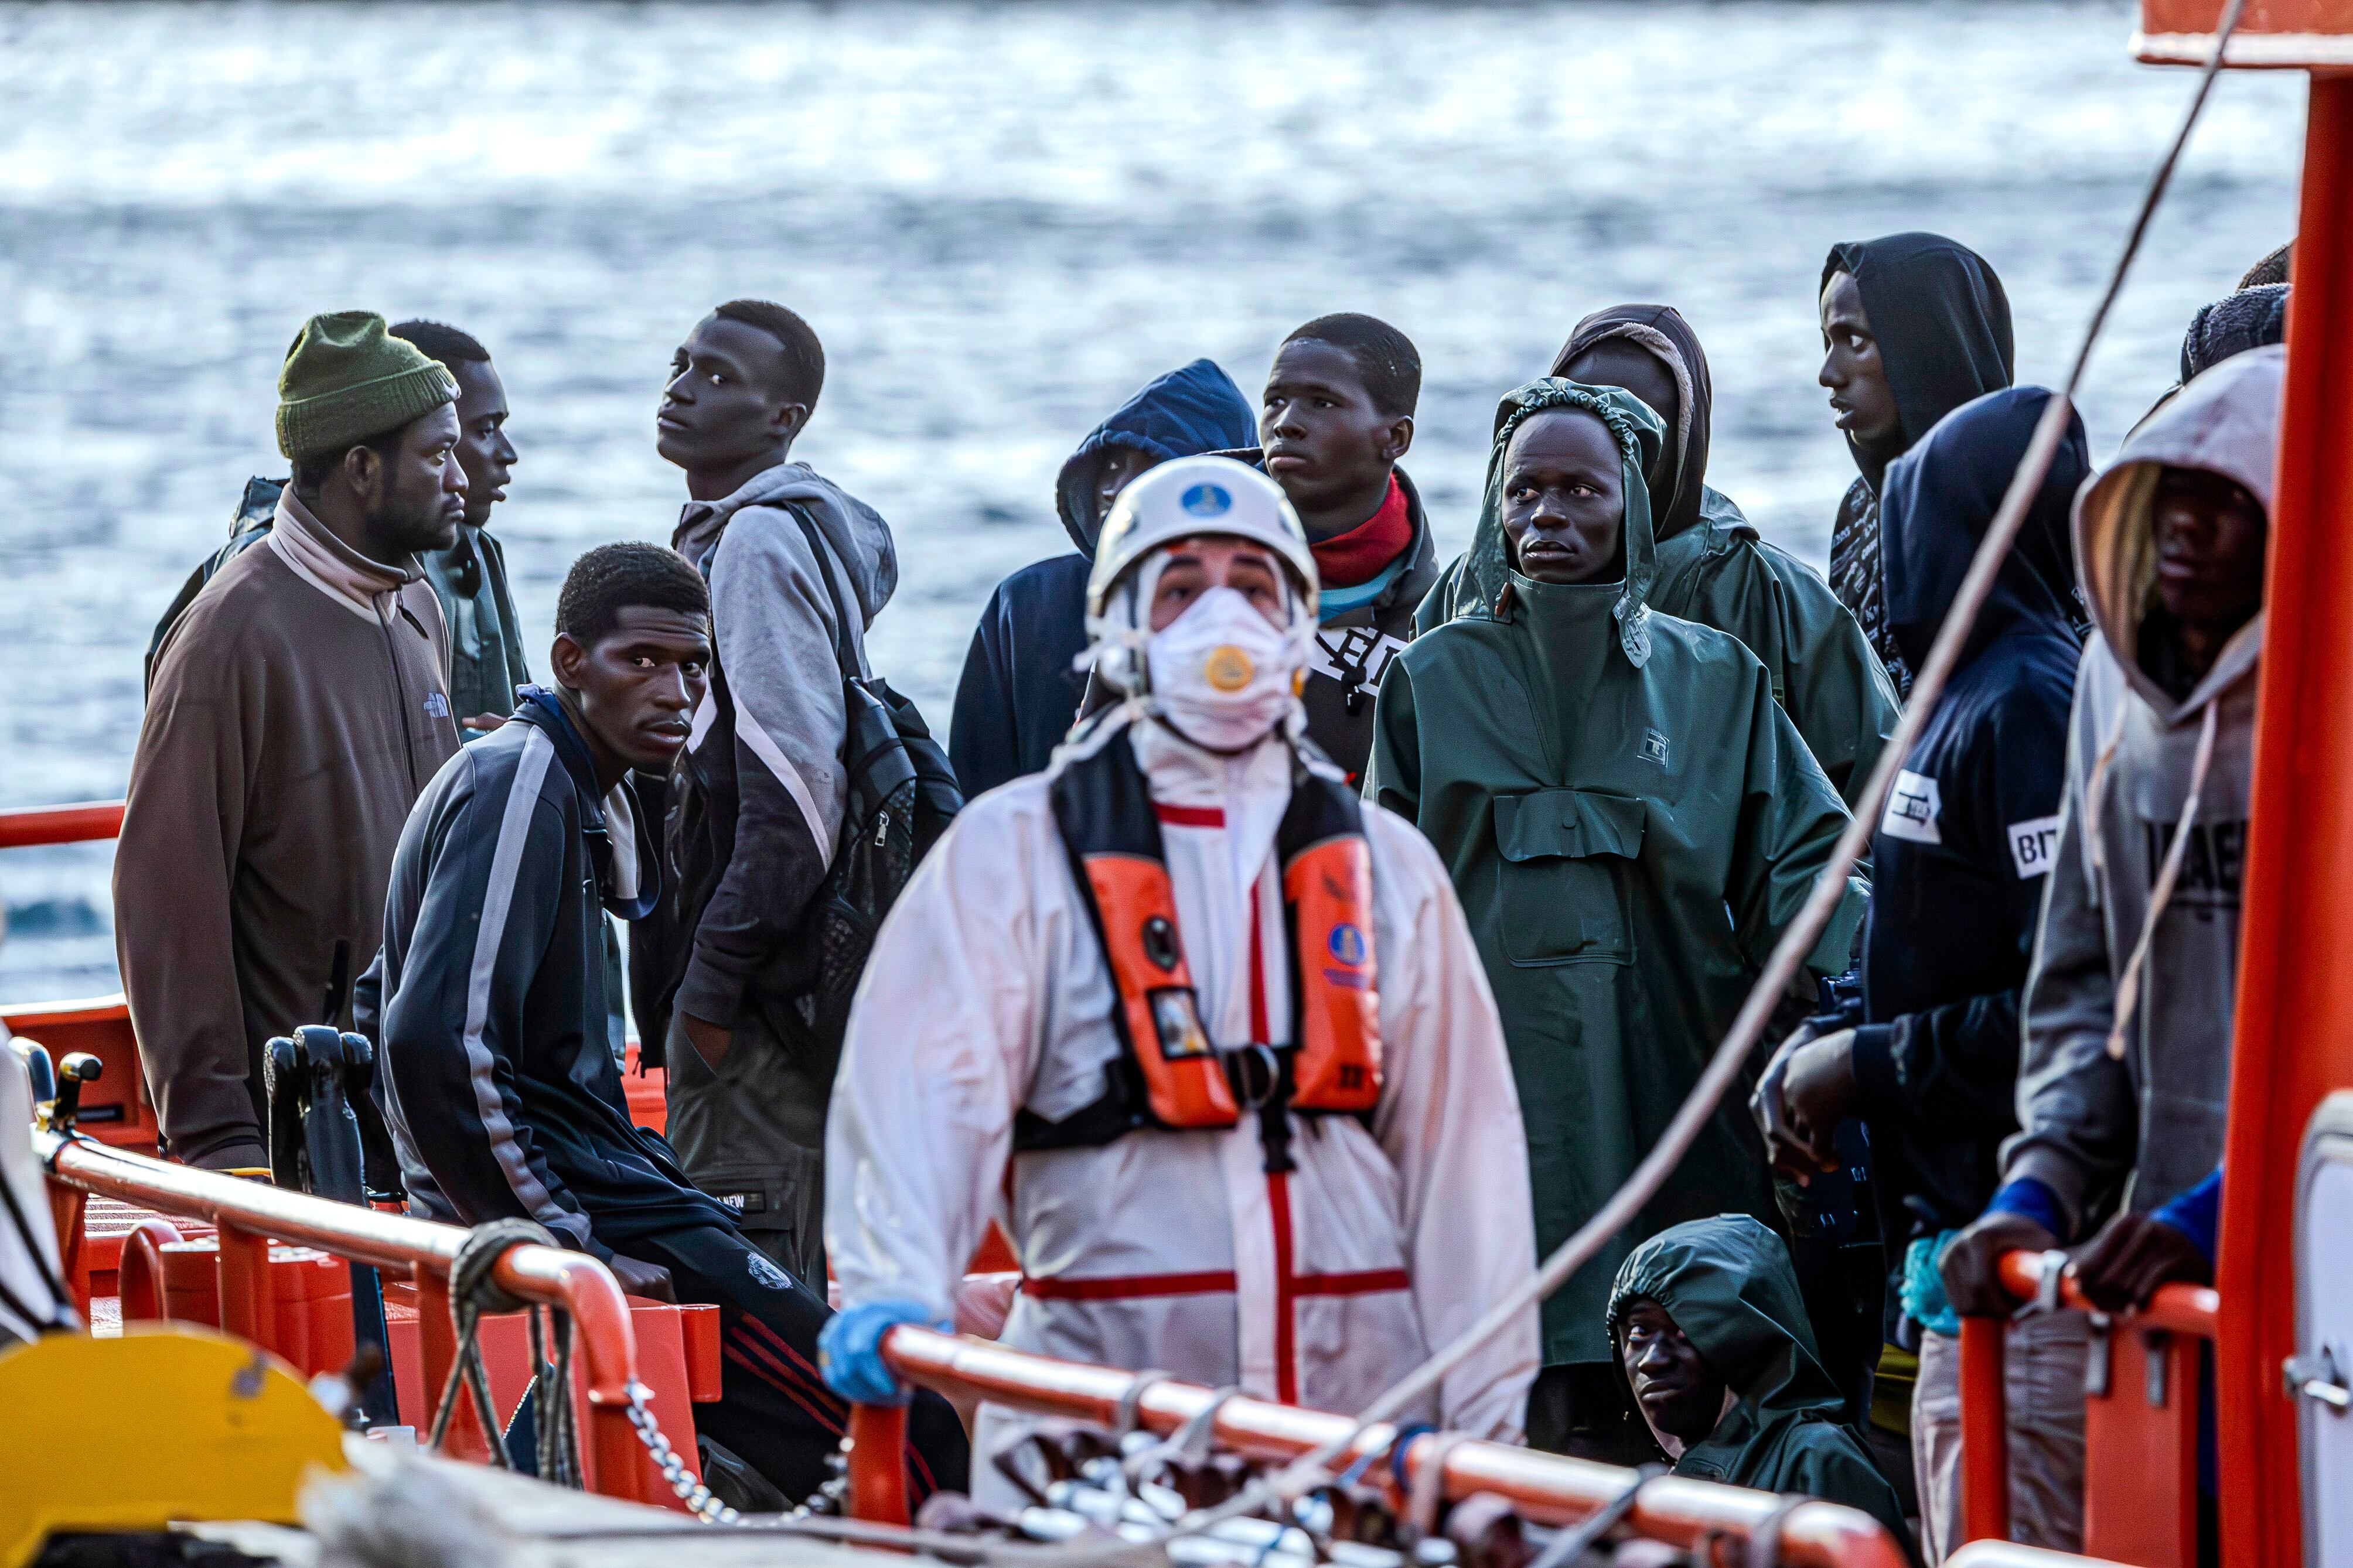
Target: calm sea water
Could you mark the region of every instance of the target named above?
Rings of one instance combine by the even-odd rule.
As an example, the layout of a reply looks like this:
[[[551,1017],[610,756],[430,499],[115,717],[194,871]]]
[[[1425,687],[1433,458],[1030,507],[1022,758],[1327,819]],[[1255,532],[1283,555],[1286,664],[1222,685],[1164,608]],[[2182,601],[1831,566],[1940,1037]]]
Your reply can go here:
[[[712,301],[748,293],[792,303],[825,338],[829,381],[800,454],[877,505],[899,531],[902,585],[871,641],[877,664],[942,723],[976,612],[1000,574],[1064,544],[1050,505],[1053,472],[1083,432],[1143,379],[1205,353],[1252,388],[1288,328],[1335,309],[1375,311],[1417,340],[1427,376],[1412,469],[1449,547],[1468,538],[1494,398],[1545,365],[1575,318],[1624,299],[1678,304],[1709,347],[1718,396],[1713,478],[1779,542],[1818,561],[1850,467],[1814,384],[1813,283],[1831,242],[1923,226],[1965,237],[2004,276],[2016,311],[2022,379],[2055,379],[2191,82],[2127,60],[2128,4],[1641,4],[1495,8],[1425,5],[0,5],[0,647],[6,650],[0,805],[118,795],[141,722],[141,658],[153,623],[189,566],[216,544],[247,474],[284,471],[270,437],[277,363],[304,315],[353,305],[454,321],[490,344],[510,388],[521,469],[498,516],[535,648],[567,561],[596,542],[667,536],[683,490],[652,449],[652,414],[672,346]],[[2167,384],[2187,317],[2292,229],[2303,89],[2299,77],[2225,79],[2095,367],[2087,411],[2102,455]],[[92,846],[0,856],[12,937],[0,952],[0,999],[113,988],[107,850]]]

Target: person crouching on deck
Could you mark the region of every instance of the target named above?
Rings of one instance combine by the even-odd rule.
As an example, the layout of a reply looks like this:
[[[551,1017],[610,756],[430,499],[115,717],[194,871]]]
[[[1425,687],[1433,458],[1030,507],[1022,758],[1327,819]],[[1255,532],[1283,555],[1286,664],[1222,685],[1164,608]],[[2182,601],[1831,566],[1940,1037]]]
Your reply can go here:
[[[557,1244],[603,1258],[628,1292],[722,1308],[723,1398],[695,1411],[700,1431],[758,1471],[780,1496],[741,1489],[728,1500],[775,1509],[808,1498],[826,1479],[848,1413],[815,1375],[817,1337],[828,1308],[744,1237],[729,1208],[691,1186],[662,1137],[631,1124],[608,1037],[603,911],[641,919],[661,891],[660,824],[645,822],[633,773],[667,770],[704,694],[712,656],[709,597],[700,574],[677,553],[645,542],[593,549],[575,562],[561,591],[551,660],[556,689],[527,686],[511,720],[442,767],[410,815],[394,860],[380,960],[359,987],[363,1020],[377,1020],[384,1069],[375,1081],[413,1211],[433,1220],[470,1225],[515,1216],[543,1225]],[[930,1395],[910,1423],[910,1495],[964,1487],[967,1445],[952,1408]]]
[[[1419,637],[1389,663],[1379,694],[1366,796],[1419,826],[1449,865],[1501,1007],[1531,1151],[1539,1248],[1549,1252],[1587,1222],[1662,1135],[1735,1018],[1757,973],[1802,906],[1848,820],[1843,805],[1774,695],[1761,662],[1731,636],[1650,610],[1655,558],[1645,482],[1663,432],[1660,418],[1630,393],[1547,377],[1523,385],[1500,402],[1482,512],[1462,574],[1471,609]],[[1602,1329],[1609,1270],[1642,1234],[1732,1207],[1778,1223],[1764,1149],[1746,1116],[1728,1099],[1638,1223],[1545,1304],[1545,1370],[1530,1397],[1530,1444],[1607,1462],[1635,1463],[1650,1455]],[[1807,962],[1820,975],[1845,970],[1865,897],[1852,883]]]
[[[833,1388],[864,1402],[899,1394],[877,1347],[895,1323],[946,1324],[958,1276],[993,1213],[1003,1221],[1025,1275],[1001,1342],[1026,1351],[1177,1377],[1326,1410],[1354,1412],[1469,1326],[1529,1273],[1534,1247],[1524,1132],[1493,1003],[1443,867],[1409,824],[1360,800],[1338,770],[1305,743],[1298,683],[1317,623],[1317,575],[1302,524],[1274,481],[1230,459],[1205,456],[1161,464],[1124,491],[1102,533],[1088,594],[1096,668],[1126,694],[1058,752],[1053,766],[973,802],[925,860],[882,928],[850,1022],[829,1116],[826,1240],[845,1307],[823,1339]],[[1416,1418],[1498,1440],[1516,1440],[1537,1357],[1534,1307],[1447,1377]],[[996,1414],[984,1409],[976,1447],[987,1454]]]

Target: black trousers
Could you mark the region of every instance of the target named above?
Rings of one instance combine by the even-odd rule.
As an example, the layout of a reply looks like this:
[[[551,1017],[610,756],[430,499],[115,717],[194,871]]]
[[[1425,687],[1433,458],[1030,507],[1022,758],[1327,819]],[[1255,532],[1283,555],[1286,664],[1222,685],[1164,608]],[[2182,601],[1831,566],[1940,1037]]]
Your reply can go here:
[[[713,1226],[689,1228],[628,1242],[617,1248],[634,1258],[669,1268],[679,1302],[716,1305],[722,1309],[723,1398],[695,1409],[697,1427],[754,1468],[796,1505],[812,1496],[828,1478],[847,1426],[848,1405],[825,1384],[817,1366],[817,1336],[832,1313],[823,1300],[804,1288],[737,1232]],[[970,1445],[957,1415],[940,1395],[919,1390],[910,1411],[906,1460],[911,1504],[918,1504],[935,1490],[967,1490]]]

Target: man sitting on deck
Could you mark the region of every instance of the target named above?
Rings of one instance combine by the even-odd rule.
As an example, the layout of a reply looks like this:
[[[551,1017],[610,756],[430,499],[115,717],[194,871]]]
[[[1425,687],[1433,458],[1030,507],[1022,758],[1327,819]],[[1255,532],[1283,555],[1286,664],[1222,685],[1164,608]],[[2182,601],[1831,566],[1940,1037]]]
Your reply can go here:
[[[377,1020],[384,1069],[376,1081],[413,1210],[459,1225],[521,1216],[544,1225],[559,1243],[606,1259],[627,1291],[723,1308],[723,1399],[697,1411],[697,1424],[796,1502],[818,1490],[845,1426],[846,1409],[816,1375],[816,1339],[828,1309],[744,1237],[726,1207],[690,1184],[662,1137],[631,1124],[604,1026],[608,1012],[601,912],[640,918],[661,890],[659,826],[639,828],[632,772],[665,770],[683,743],[712,660],[709,595],[699,574],[674,552],[643,542],[594,549],[575,563],[562,590],[551,659],[557,688],[526,687],[512,721],[450,760],[409,816],[394,861],[380,962],[361,984],[361,1015]],[[909,1469],[913,1496],[965,1485],[965,1438],[946,1403],[927,1395],[911,1422]]]

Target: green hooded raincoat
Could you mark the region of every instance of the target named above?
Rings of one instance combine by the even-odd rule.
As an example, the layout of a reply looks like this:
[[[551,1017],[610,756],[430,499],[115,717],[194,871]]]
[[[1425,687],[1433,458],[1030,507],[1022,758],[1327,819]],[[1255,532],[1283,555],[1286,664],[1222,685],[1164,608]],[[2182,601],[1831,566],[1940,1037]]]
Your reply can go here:
[[[1737,1400],[1706,1439],[1686,1449],[1674,1463],[1674,1474],[1787,1494],[1806,1494],[1862,1510],[1885,1526],[1917,1561],[1897,1498],[1852,1427],[1843,1423],[1841,1396],[1819,1360],[1787,1248],[1778,1237],[1746,1215],[1726,1215],[1681,1224],[1642,1244],[1623,1262],[1609,1297],[1607,1326],[1614,1351],[1621,1310],[1635,1298],[1648,1298],[1661,1306]]]
[[[1473,605],[1393,658],[1381,685],[1366,795],[1417,823],[1448,863],[1499,1005],[1527,1128],[1539,1250],[1555,1248],[1595,1213],[1659,1138],[1728,1027],[1763,961],[1799,910],[1847,818],[1839,797],[1779,707],[1760,662],[1730,636],[1651,612],[1653,552],[1642,474],[1662,430],[1656,416],[1630,394],[1548,377],[1525,385],[1501,403],[1481,521],[1462,573]],[[1566,586],[1536,583],[1514,572],[1501,521],[1500,462],[1511,432],[1530,413],[1566,405],[1596,414],[1616,434],[1625,459],[1624,578]],[[1734,1205],[1765,1218],[1777,1214],[1764,1150],[1745,1108],[1746,1088],[1727,1095],[1698,1142],[1641,1217],[1632,1237]],[[1631,1240],[1621,1237],[1545,1307],[1546,1364],[1608,1361],[1603,1316],[1609,1274]],[[1810,957],[1822,974],[1845,970],[1864,903],[1856,886]]]

